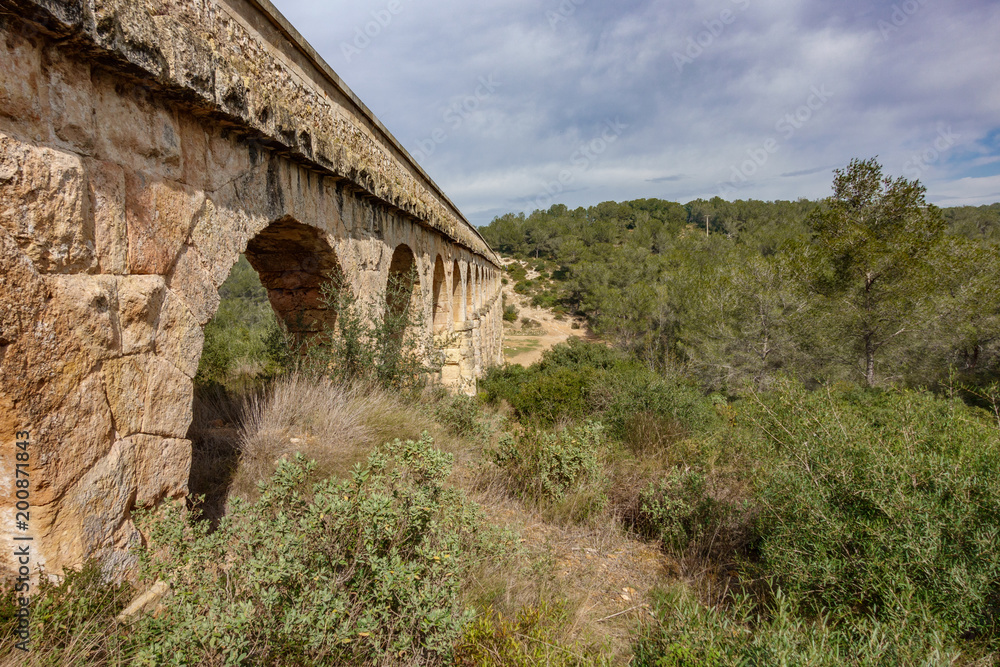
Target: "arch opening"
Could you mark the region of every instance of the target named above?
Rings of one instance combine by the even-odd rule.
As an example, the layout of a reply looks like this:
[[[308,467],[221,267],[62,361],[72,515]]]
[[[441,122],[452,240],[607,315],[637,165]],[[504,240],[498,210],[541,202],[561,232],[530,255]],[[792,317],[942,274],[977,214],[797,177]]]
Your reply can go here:
[[[191,463],[188,480],[189,494],[204,495],[203,515],[214,524],[222,517],[242,452],[236,434],[245,417],[245,403],[278,376],[293,367],[298,346],[317,333],[336,324],[336,311],[324,305],[320,288],[327,280],[342,276],[336,256],[323,232],[286,217],[270,224],[251,240],[219,289],[220,304],[214,317],[204,326],[204,341],[193,393],[192,420],[187,436],[191,443]],[[288,336],[278,323],[284,324]]]
[[[454,260],[452,270],[452,306],[454,322],[460,323],[465,320],[462,284],[461,268],[458,260]]]
[[[336,323],[336,310],[324,303],[321,288],[325,282],[342,279],[342,273],[334,251],[321,230],[300,223],[290,218],[284,218],[270,224],[249,242],[244,255],[256,271],[267,292],[270,303],[289,331],[300,338],[326,330],[332,331]]]
[[[420,278],[413,252],[406,244],[400,244],[394,251],[389,268],[385,293],[386,305],[385,317],[389,326],[395,328],[393,337],[400,341],[409,325],[422,313],[420,297]]]
[[[467,268],[466,291],[466,320],[472,319],[475,308],[475,273],[473,264],[469,264]]]
[[[447,330],[448,326],[448,311],[449,303],[446,297],[446,277],[444,263],[440,255],[438,255],[435,262],[432,289],[433,319],[434,333],[441,333]]]

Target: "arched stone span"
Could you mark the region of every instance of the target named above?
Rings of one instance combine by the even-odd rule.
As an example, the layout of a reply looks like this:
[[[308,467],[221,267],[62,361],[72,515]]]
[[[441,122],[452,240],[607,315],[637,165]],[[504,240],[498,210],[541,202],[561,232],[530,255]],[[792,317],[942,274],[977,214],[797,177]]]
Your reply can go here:
[[[449,321],[449,301],[447,295],[447,283],[444,263],[440,255],[437,255],[435,259],[432,288],[432,298],[433,320],[434,333],[439,334],[444,332],[448,329]]]
[[[453,263],[451,276],[452,284],[452,301],[453,323],[462,323],[465,319],[465,307],[461,268],[458,260],[454,260]]]
[[[420,274],[414,254],[410,247],[405,244],[401,244],[395,248],[389,265],[385,292],[387,313],[393,317],[413,316],[420,313],[423,303],[420,287]]]
[[[131,544],[141,539],[130,519],[134,507],[186,495],[191,453],[187,433],[191,420],[192,390],[203,340],[202,328],[219,306],[218,290],[242,251],[260,273],[276,310],[305,334],[332,317],[317,301],[318,282],[339,265],[344,281],[361,300],[381,299],[397,248],[406,245],[423,281],[413,293],[427,333],[433,330],[433,261],[466,268],[462,322],[454,322],[441,381],[459,390],[473,393],[478,375],[495,360],[484,332],[496,331],[499,294],[473,301],[473,267],[497,266],[497,258],[462,215],[397,142],[269,5],[236,0],[214,2],[211,13],[191,0],[170,3],[169,11],[157,0],[97,3],[7,0],[8,15],[0,25],[0,99],[5,100],[0,120],[0,487],[11,488],[15,432],[31,434],[33,566],[55,573],[95,555],[121,566]],[[12,569],[13,535],[0,533],[1,569]],[[9,514],[14,498],[3,497],[0,510]]]
[[[470,320],[476,308],[475,301],[475,267],[470,262],[466,269],[466,320]]]
[[[323,283],[342,280],[342,272],[333,249],[322,231],[286,217],[269,225],[249,242],[246,249],[246,257],[258,274],[268,293],[271,305],[290,331],[302,335],[324,330],[333,331],[336,321],[336,311],[327,307],[322,294]]]

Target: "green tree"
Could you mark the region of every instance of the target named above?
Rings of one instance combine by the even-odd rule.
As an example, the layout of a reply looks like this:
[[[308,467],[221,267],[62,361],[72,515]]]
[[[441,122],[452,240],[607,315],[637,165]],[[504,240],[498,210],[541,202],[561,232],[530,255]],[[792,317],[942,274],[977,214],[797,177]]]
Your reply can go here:
[[[877,361],[887,348],[917,327],[926,308],[932,283],[928,260],[943,238],[945,223],[939,209],[925,202],[926,188],[917,181],[883,176],[882,168],[875,158],[865,160],[853,159],[847,169],[835,170],[834,191],[825,208],[812,216],[816,239],[810,270],[813,288],[829,300],[820,318],[829,325],[830,333],[850,346],[851,351],[862,358],[864,378],[869,387],[877,383]]]

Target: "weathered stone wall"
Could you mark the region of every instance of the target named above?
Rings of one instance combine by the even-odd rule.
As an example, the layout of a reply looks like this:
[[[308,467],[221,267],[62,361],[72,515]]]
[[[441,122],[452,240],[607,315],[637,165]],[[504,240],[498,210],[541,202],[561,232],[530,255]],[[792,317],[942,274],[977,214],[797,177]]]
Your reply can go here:
[[[337,267],[362,299],[383,294],[393,254],[405,245],[413,254],[427,334],[436,339],[443,383],[472,392],[481,370],[502,360],[499,270],[495,256],[452,204],[300,38],[266,3],[189,0],[178,1],[1,2],[0,35],[0,369],[0,544],[8,570],[13,568],[15,433],[30,431],[32,566],[54,574],[94,554],[121,563],[129,544],[141,539],[129,518],[133,508],[186,494],[191,455],[189,440],[194,378],[203,342],[202,328],[218,308],[218,289],[242,251],[259,272],[277,312],[293,325],[309,328],[326,317],[318,298],[319,281]]]

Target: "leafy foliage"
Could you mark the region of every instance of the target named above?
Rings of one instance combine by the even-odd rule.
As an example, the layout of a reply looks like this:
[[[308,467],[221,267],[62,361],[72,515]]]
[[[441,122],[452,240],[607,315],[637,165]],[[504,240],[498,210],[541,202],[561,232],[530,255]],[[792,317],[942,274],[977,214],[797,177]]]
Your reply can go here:
[[[847,169],[835,171],[834,192],[826,208],[813,216],[813,224],[816,234],[811,271],[811,287],[831,303],[822,305],[817,321],[837,335],[844,337],[856,354],[864,359],[865,380],[869,387],[876,385],[876,358],[886,346],[896,343],[901,335],[914,328],[925,317],[924,310],[932,279],[927,258],[934,255],[943,236],[945,222],[938,209],[924,203],[925,188],[917,182],[883,177],[881,166],[873,159],[853,160]]]
[[[371,382],[387,388],[410,389],[420,386],[425,377],[433,368],[425,359],[424,352],[430,349],[430,343],[421,333],[421,315],[414,307],[413,292],[418,289],[415,271],[407,275],[389,277],[384,299],[372,298],[364,300],[355,295],[343,276],[333,276],[321,287],[324,306],[336,313],[336,325],[326,329],[307,341],[308,357],[306,368],[313,373],[325,375],[337,382]]]
[[[505,475],[509,485],[524,496],[535,500],[558,499],[584,482],[601,478],[599,453],[603,443],[602,425],[590,422],[582,426],[553,433],[532,429],[518,435],[507,433],[502,435],[497,448],[490,453],[491,460]]]
[[[646,413],[654,417],[674,420],[678,429],[701,432],[712,429],[718,422],[716,411],[700,390],[689,382],[678,378],[666,378],[650,370],[626,354],[603,345],[571,339],[546,351],[541,361],[527,369],[517,366],[507,366],[491,370],[479,383],[483,398],[488,404],[504,400],[514,408],[516,414],[527,422],[547,426],[569,419],[598,418],[607,426],[610,434],[619,439],[627,439],[629,423],[637,413]]]
[[[736,394],[749,385],[761,390],[785,374],[811,385],[847,380],[879,385],[942,386],[956,373],[958,381],[987,385],[1000,371],[1000,343],[995,336],[1000,308],[1000,205],[939,210],[925,205],[923,186],[916,182],[884,178],[876,160],[855,160],[847,169],[836,171],[833,196],[820,202],[694,200],[685,205],[657,200],[639,200],[570,210],[560,205],[528,215],[501,215],[482,231],[485,238],[502,252],[555,265],[551,281],[528,285],[520,262],[512,265],[511,276],[534,303],[586,315],[593,332],[660,372],[688,374],[707,387]]]
[[[309,485],[311,465],[300,458],[283,461],[254,504],[236,502],[212,534],[203,523],[187,521],[178,510],[145,519],[153,548],[143,555],[143,574],[148,580],[163,579],[171,584],[174,596],[161,615],[146,620],[137,633],[137,664],[318,664],[439,664],[445,661],[472,614],[458,604],[461,573],[487,547],[479,511],[444,483],[451,469],[451,456],[436,449],[428,436],[419,441],[393,442],[375,450],[347,481],[328,479]]]
[[[800,596],[807,613],[858,614],[888,623],[902,623],[912,615],[932,616],[954,636],[996,636],[1000,626],[1000,566],[992,555],[1000,536],[1000,483],[993,471],[1000,465],[1000,434],[984,413],[971,410],[959,402],[913,392],[866,392],[851,390],[836,394],[810,393],[793,385],[774,397],[762,398],[741,417],[749,431],[764,434],[757,477],[761,574],[775,577],[782,589]]]
[[[241,373],[265,377],[273,376],[289,368],[293,362],[291,341],[283,326],[278,320],[268,300],[267,293],[258,276],[242,254],[227,279],[219,289],[221,300],[217,312],[204,328],[205,339],[196,379],[199,384],[237,385],[249,378],[240,377]]]

